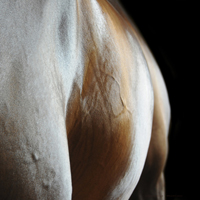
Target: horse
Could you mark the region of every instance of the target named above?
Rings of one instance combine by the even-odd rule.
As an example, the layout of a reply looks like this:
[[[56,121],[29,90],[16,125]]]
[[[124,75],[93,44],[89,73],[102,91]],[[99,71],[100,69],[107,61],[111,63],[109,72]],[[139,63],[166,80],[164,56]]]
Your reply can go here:
[[[0,199],[31,200],[103,200],[154,199],[161,200],[165,199],[165,184],[163,172],[167,158],[168,146],[167,140],[170,121],[170,105],[166,87],[160,70],[152,54],[139,31],[126,14],[118,0],[0,0]]]

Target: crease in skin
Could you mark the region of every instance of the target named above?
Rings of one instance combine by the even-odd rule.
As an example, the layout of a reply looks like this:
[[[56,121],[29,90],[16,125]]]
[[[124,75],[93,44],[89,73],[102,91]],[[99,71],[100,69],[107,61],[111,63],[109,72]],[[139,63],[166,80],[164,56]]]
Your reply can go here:
[[[100,70],[100,71],[113,79],[117,84],[119,88],[120,93],[119,91],[120,97],[120,98],[122,105],[124,108],[116,117],[120,116],[123,112],[124,114],[124,109],[126,109],[131,115],[132,113],[126,104],[123,98],[121,93],[121,89],[119,81],[112,75],[108,73],[107,73],[101,69]]]
[[[109,42],[109,45],[114,45],[114,47],[118,52],[119,50],[121,55],[120,58],[120,63],[123,65],[120,70],[122,70],[121,73],[121,74],[128,73],[124,70],[127,70],[127,67],[129,64],[130,63],[123,58],[122,58],[125,53],[123,53],[131,50],[127,48],[128,42],[125,37],[126,37],[126,35],[122,29],[117,25],[113,19],[116,16],[105,15],[104,17],[106,18],[108,24],[109,24],[108,28],[109,27],[107,31],[112,35],[112,42]],[[123,90],[124,95],[122,93],[119,81],[115,78],[115,76],[110,73],[107,72],[101,68],[99,70],[111,77],[116,82],[120,89],[120,98],[123,106],[131,113],[130,109],[125,102],[124,98],[125,92],[126,91],[125,86],[124,86]],[[128,84],[124,82],[126,81],[123,77],[121,85],[127,85]],[[123,42],[127,43],[127,44],[123,44],[118,38],[120,37],[120,38],[124,38]],[[117,56],[112,53],[111,54],[110,56],[114,58]],[[130,59],[128,55],[128,57],[126,56],[129,61]],[[114,65],[112,69],[116,68]],[[108,50],[112,52],[112,51],[111,49]],[[115,63],[116,65],[117,66],[119,64]],[[118,29],[120,30],[116,30],[116,28]],[[125,47],[124,45],[125,45],[127,46]],[[113,52],[114,52],[114,50],[113,48]],[[103,8],[102,9],[103,11]],[[116,31],[113,31],[114,30]],[[106,58],[106,55],[105,56]],[[126,94],[127,96],[127,93]]]
[[[115,116],[116,117],[118,117],[127,110],[131,115],[131,112],[127,105],[126,104],[122,96],[120,84],[118,80],[112,75],[109,73],[104,71],[105,65],[106,65],[105,63],[99,64],[97,58],[99,56],[97,56],[95,51],[93,51],[88,57],[89,61],[86,68],[85,67],[84,83],[87,82],[86,77],[89,79],[91,79],[87,77],[92,75],[86,75],[90,72],[90,69],[93,73],[93,74],[96,79],[95,85],[96,84],[97,84],[102,97],[104,99],[105,105],[107,100],[109,99],[108,94],[101,90],[104,88],[104,84],[102,81],[102,77],[106,76],[105,75],[109,77],[116,83],[119,90],[119,97],[123,108],[117,115],[113,110],[113,108],[111,104],[112,112]],[[92,107],[91,105],[89,110],[86,109],[85,111],[85,115],[86,115],[90,114]],[[84,93],[86,89],[84,89],[82,91],[82,96],[84,96],[83,93]],[[102,72],[98,75],[96,75],[100,72]],[[85,86],[86,88],[88,87],[86,86]],[[95,44],[94,45],[96,48]],[[101,74],[103,73],[104,75]],[[84,84],[83,87],[84,88]],[[95,66],[97,67],[94,67]],[[92,67],[92,70],[91,69]],[[93,69],[94,68],[96,69]],[[89,72],[88,71],[89,69]],[[112,84],[113,86],[113,83]]]

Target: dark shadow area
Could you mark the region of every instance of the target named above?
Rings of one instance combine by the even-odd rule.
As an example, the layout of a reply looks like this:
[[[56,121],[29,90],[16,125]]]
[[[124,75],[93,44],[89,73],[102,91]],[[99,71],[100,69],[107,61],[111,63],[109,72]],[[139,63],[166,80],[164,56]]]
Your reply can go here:
[[[197,180],[198,175],[196,166],[198,161],[198,149],[195,140],[198,141],[198,131],[197,127],[198,123],[197,101],[196,99],[199,92],[198,85],[198,79],[196,75],[199,74],[198,69],[199,63],[197,60],[199,51],[197,47],[198,36],[197,31],[199,24],[197,6],[194,2],[184,1],[175,1],[171,2],[167,1],[157,1],[153,3],[150,1],[139,1],[121,0],[121,2],[128,13],[134,20],[148,44],[154,55],[160,67],[166,83],[169,95],[172,111],[171,126],[171,130],[169,138],[169,154],[165,172],[167,200],[183,200],[198,199],[198,193],[197,184],[193,181]]]

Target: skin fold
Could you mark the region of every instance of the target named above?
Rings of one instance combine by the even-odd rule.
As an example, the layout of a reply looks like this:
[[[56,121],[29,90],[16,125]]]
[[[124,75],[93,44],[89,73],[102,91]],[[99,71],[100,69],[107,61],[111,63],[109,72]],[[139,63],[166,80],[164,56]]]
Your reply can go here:
[[[117,1],[97,0],[54,0],[16,1],[0,0],[0,199],[33,200],[72,200],[104,200],[153,199],[164,200],[164,179],[163,172],[167,155],[167,139],[170,117],[170,107],[166,88],[160,71],[151,53],[137,29],[130,21]]]

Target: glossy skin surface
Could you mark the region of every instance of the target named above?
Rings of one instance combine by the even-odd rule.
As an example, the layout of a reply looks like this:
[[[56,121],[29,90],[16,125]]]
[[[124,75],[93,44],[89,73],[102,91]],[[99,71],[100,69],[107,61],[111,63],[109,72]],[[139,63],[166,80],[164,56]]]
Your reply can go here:
[[[133,190],[136,199],[145,199],[147,195],[152,199],[163,199],[164,183],[162,173],[165,163],[167,152],[167,135],[170,117],[170,110],[167,93],[163,79],[155,61],[136,28],[132,26],[116,1],[96,0],[60,0],[10,1],[0,0],[0,7],[0,150],[0,199],[39,199],[74,200],[129,199]]]

